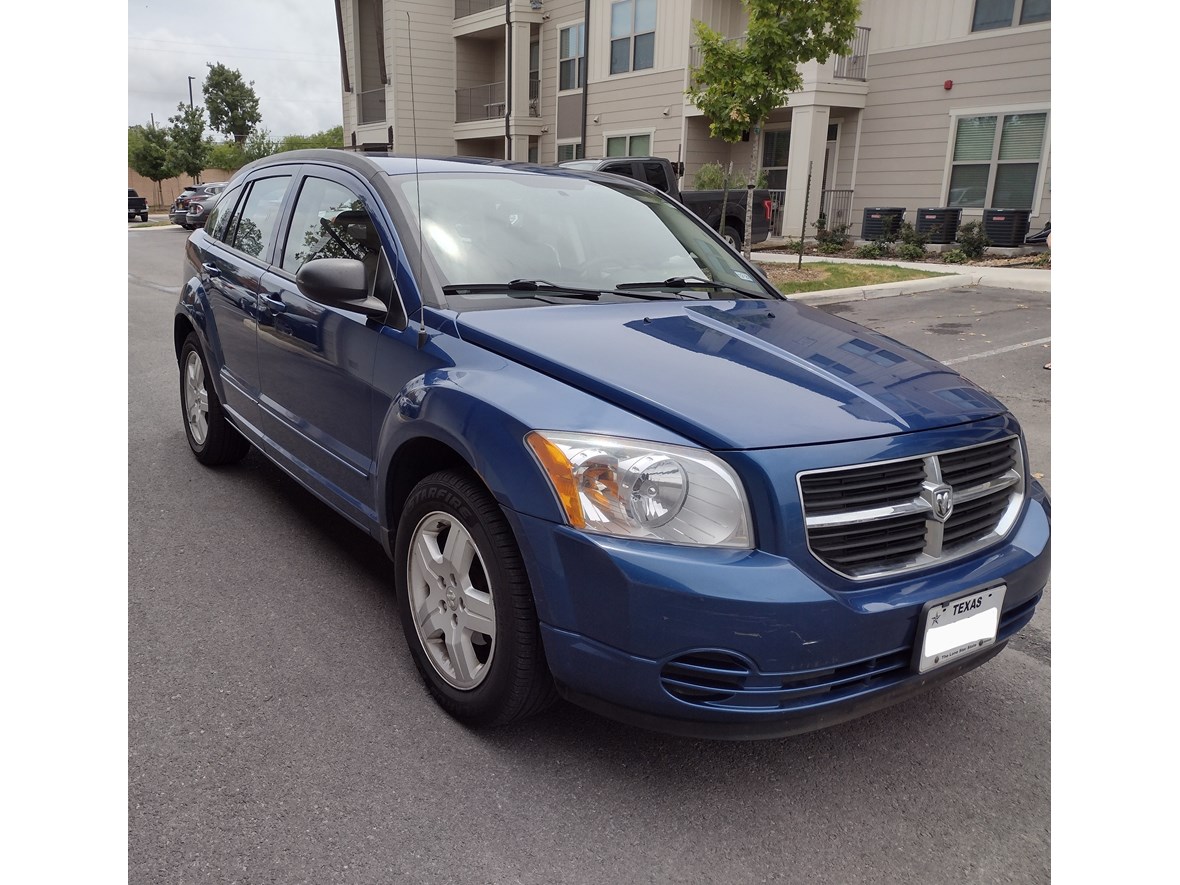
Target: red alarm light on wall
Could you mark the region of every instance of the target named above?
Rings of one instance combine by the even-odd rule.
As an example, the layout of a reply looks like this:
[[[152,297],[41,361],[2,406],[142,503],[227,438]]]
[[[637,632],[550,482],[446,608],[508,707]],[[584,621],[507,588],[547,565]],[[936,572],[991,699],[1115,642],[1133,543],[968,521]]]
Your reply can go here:
[[[952,89],[953,85],[953,81],[949,79],[945,81],[943,85],[944,89],[948,91]]]

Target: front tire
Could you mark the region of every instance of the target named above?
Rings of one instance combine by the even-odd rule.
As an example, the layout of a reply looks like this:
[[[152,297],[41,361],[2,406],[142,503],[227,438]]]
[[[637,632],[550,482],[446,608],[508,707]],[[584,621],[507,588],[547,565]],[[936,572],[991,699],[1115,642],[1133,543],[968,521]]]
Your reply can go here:
[[[190,333],[183,346],[180,357],[180,397],[186,437],[195,456],[202,464],[213,466],[231,463],[241,460],[249,450],[250,444],[227,420],[208,372],[207,364],[196,333]]]
[[[555,700],[555,693],[544,657],[534,602],[519,548],[499,506],[482,485],[464,473],[447,470],[423,479],[409,496],[399,522],[395,547],[397,601],[405,636],[415,664],[431,694],[443,709],[460,721],[473,726],[496,726],[537,714]]]

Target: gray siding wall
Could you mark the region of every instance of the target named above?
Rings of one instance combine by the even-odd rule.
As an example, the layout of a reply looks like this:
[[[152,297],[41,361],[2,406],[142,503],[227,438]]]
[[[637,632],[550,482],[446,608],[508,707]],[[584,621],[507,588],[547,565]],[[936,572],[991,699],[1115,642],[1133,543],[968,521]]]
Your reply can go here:
[[[950,144],[953,134],[951,113],[966,110],[1002,111],[1011,107],[1050,110],[1050,30],[1043,28],[1017,28],[991,32],[970,39],[912,49],[872,53],[870,57],[870,89],[868,105],[862,114],[859,157],[851,154],[856,132],[854,116],[842,134],[840,179],[856,164],[853,218],[859,221],[866,206],[905,206],[908,210],[945,204]],[[1049,218],[1049,169],[1043,169],[1039,222]],[[963,210],[964,221],[980,218],[983,210]],[[950,90],[943,89],[946,79],[954,83]]]

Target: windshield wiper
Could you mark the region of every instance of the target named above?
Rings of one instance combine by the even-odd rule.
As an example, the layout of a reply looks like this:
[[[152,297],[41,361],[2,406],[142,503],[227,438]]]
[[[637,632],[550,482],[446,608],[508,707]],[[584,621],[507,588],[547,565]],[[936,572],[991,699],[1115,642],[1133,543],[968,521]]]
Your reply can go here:
[[[448,285],[443,287],[444,294],[457,294],[503,292],[510,297],[523,298],[534,297],[533,293],[542,292],[548,294],[560,295],[583,300],[599,300],[603,290],[581,288],[557,284],[542,280],[515,279],[506,283],[485,283]]]
[[[615,287],[619,290],[669,288],[681,290],[699,288],[731,291],[747,297],[760,299],[768,297],[763,293],[756,293],[729,284],[703,278],[704,277],[672,277],[662,281],[621,283]]]
[[[554,283],[544,280],[515,279],[506,283],[489,283],[448,285],[443,287],[444,294],[460,294],[501,292],[513,298],[528,298],[537,297],[537,293],[584,300],[599,300],[603,294],[614,294],[646,300],[669,300],[678,299],[678,295],[663,293],[628,291],[623,287],[612,289],[606,288],[592,289]],[[653,284],[653,286],[643,285],[635,288],[647,288],[658,287],[663,284]]]

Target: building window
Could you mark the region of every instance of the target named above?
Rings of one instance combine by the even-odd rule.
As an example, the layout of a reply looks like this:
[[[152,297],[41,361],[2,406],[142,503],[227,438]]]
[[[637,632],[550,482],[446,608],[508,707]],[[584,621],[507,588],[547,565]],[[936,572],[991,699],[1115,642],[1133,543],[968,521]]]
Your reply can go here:
[[[635,156],[648,156],[651,152],[651,133],[633,135],[611,136],[606,139],[606,157]]]
[[[972,31],[980,31],[1046,21],[1050,21],[1050,0],[976,0],[972,25]]]
[[[559,90],[581,89],[585,83],[584,60],[584,25],[579,23],[568,28],[561,29],[559,40],[560,51],[559,74]]]
[[[648,69],[654,67],[654,52],[656,17],[656,0],[621,0],[612,4],[611,13],[610,74],[624,73],[633,70]]]
[[[580,159],[584,158],[584,151],[581,142],[570,142],[557,145],[557,162],[563,162],[575,159]]]
[[[1032,209],[1036,196],[1036,185],[1044,155],[1047,112],[1011,113],[959,117],[956,122],[947,205],[955,207],[978,208]]]

